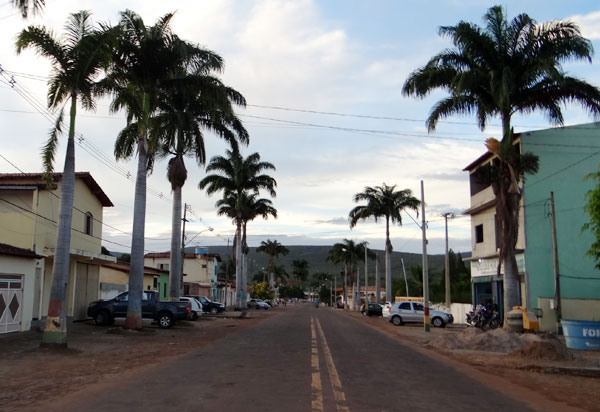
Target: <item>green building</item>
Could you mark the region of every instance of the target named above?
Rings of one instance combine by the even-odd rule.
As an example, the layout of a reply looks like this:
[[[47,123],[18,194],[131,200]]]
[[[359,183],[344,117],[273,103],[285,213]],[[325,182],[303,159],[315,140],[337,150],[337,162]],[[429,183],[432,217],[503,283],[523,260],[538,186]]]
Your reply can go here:
[[[554,194],[562,319],[600,320],[600,270],[595,268],[595,262],[586,253],[593,241],[592,233],[580,229],[590,219],[584,210],[586,192],[593,188],[595,181],[585,181],[585,176],[597,170],[600,162],[600,122],[520,133],[515,141],[523,153],[528,152],[537,155],[539,160],[539,171],[534,175],[527,175],[520,184],[523,195],[521,202],[520,224],[516,250],[521,286],[520,290],[521,304],[529,308],[539,308],[541,330],[556,330],[556,304],[550,196]],[[501,309],[503,304],[502,271],[497,275],[499,244],[496,228],[495,199],[489,179],[489,173],[485,172],[496,160],[492,153],[487,152],[464,169],[470,173],[471,207],[464,213],[471,215],[472,237],[472,256],[468,259],[471,263],[473,303],[496,303]]]
[[[526,306],[540,308],[542,313],[540,324],[542,330],[553,330],[555,322],[555,291],[550,197],[551,191],[554,197],[562,319],[600,320],[600,270],[596,269],[594,260],[585,254],[594,240],[590,231],[582,232],[582,226],[589,221],[589,217],[584,211],[586,193],[597,183],[592,180],[585,180],[585,176],[597,170],[600,162],[600,123],[585,124],[530,132],[521,134],[521,151],[536,154],[539,159],[539,171],[534,175],[526,176],[523,193],[525,229],[525,262],[527,277]]]

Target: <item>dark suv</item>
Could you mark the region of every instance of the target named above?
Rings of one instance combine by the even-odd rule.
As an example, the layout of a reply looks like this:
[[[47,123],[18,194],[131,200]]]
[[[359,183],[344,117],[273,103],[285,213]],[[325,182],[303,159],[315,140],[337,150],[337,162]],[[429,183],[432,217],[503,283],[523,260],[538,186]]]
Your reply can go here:
[[[223,312],[225,309],[225,305],[221,303],[212,301],[203,296],[193,296],[202,303],[203,312],[206,312],[215,315],[218,313]]]

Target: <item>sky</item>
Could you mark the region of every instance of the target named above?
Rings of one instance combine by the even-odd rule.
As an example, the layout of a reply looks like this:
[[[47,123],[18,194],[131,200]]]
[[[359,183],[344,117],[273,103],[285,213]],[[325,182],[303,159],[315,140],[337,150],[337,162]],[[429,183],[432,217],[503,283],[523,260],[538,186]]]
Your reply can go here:
[[[171,27],[179,37],[221,54],[226,68],[220,76],[224,83],[242,93],[249,104],[235,110],[250,134],[250,144],[242,149],[244,156],[255,152],[276,166],[277,195],[273,200],[279,218],[258,219],[248,224],[248,244],[255,247],[268,238],[286,245],[331,245],[344,239],[369,242],[371,248],[383,250],[385,233],[384,222],[361,221],[351,230],[347,221],[354,194],[383,183],[410,190],[420,200],[423,181],[429,254],[445,252],[444,212],[456,214],[448,221],[449,247],[456,251],[471,251],[470,219],[461,213],[470,206],[468,174],[462,169],[485,152],[484,142],[487,137],[501,138],[498,119],[494,119],[483,132],[477,128],[473,116],[456,116],[439,123],[435,133],[428,133],[424,123],[432,106],[446,94],[440,90],[423,99],[402,96],[401,88],[408,75],[451,44],[437,33],[440,26],[455,25],[462,20],[482,25],[482,16],[495,2],[476,0],[383,0],[369,1],[347,0],[244,0],[162,1],[142,0],[49,0],[42,14],[24,21],[8,1],[0,3],[0,122],[2,129],[0,151],[0,173],[37,172],[42,171],[41,149],[47,139],[54,115],[45,112],[49,62],[28,49],[17,56],[13,42],[18,32],[30,25],[44,25],[59,35],[69,14],[83,9],[92,11],[95,21],[117,24],[121,10],[130,9],[141,15],[148,26],[168,12],[176,11]],[[131,241],[136,160],[116,162],[113,155],[115,137],[126,124],[124,113],[109,114],[109,99],[101,99],[95,112],[79,110],[77,120],[76,171],[89,171],[115,205],[104,210],[103,245],[113,251],[128,252]],[[234,226],[228,218],[217,216],[214,205],[220,196],[208,197],[197,185],[205,175],[204,167],[187,158],[188,178],[183,190],[183,202],[188,203],[187,246],[226,245],[233,240]],[[510,19],[524,12],[539,22],[567,18],[579,24],[583,34],[600,51],[600,6],[597,1],[529,0],[501,2]],[[166,175],[166,161],[159,161],[149,177],[145,250],[149,252],[169,250],[172,194]],[[394,251],[418,253],[422,252],[421,213],[402,214],[402,224],[391,228]],[[591,63],[577,62],[564,65],[565,71],[600,87],[598,55]],[[542,115],[514,116],[515,132],[552,127]],[[577,106],[565,107],[565,125],[592,122],[592,118]],[[226,144],[208,132],[205,139],[207,157],[225,154]],[[67,136],[62,136],[55,164],[56,171],[62,171]]]

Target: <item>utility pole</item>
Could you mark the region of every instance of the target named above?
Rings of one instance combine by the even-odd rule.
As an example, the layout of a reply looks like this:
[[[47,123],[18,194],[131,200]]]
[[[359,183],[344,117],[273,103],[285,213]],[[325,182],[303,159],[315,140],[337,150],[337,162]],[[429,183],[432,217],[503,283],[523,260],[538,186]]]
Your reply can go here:
[[[555,302],[554,306],[556,317],[556,326],[558,334],[562,334],[562,327],[560,322],[562,317],[561,308],[560,278],[559,269],[559,263],[557,242],[557,238],[555,216],[555,212],[554,195],[552,191],[550,194],[551,218],[552,235],[553,257],[553,263],[555,286]]]
[[[406,292],[406,295],[407,297],[410,296],[408,286],[407,278],[404,264],[403,259],[404,258],[401,258],[401,262],[404,276]]]
[[[442,215],[445,220],[445,302],[447,307],[450,308],[451,302],[450,278],[449,265],[449,258],[448,235],[448,218],[453,218],[455,214],[447,212]]]
[[[430,332],[429,305],[429,287],[428,270],[427,249],[426,226],[425,211],[424,188],[424,184],[421,180],[421,201],[422,223],[422,241],[423,253],[422,257],[423,275],[423,286],[424,308],[424,328],[426,332]]]
[[[180,284],[177,286],[179,291],[178,296],[182,296],[183,284],[184,269],[185,249],[185,225],[188,220],[186,219],[188,207],[187,203],[184,203],[184,207],[183,226],[182,232],[181,251],[180,280]]]

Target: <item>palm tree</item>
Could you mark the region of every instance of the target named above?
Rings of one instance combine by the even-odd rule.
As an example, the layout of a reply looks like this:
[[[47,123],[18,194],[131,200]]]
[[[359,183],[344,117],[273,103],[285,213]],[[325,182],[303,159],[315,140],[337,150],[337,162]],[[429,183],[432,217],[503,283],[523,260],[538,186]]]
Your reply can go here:
[[[600,91],[586,82],[567,75],[563,70],[561,63],[580,60],[591,62],[593,50],[591,42],[581,36],[578,26],[570,21],[552,21],[539,24],[525,13],[508,22],[500,5],[489,9],[484,16],[485,27],[462,21],[455,26],[440,27],[440,35],[449,37],[456,48],[445,50],[432,58],[427,64],[410,75],[403,86],[403,94],[424,97],[437,88],[447,89],[450,96],[438,102],[433,108],[427,120],[428,130],[434,130],[439,120],[456,114],[475,113],[480,128],[484,130],[489,117],[501,117],[503,131],[502,142],[489,138],[485,146],[499,158],[493,170],[492,186],[496,199],[496,214],[498,218],[501,239],[498,270],[504,265],[504,314],[519,303],[519,281],[515,250],[518,235],[519,207],[522,195],[517,182],[526,173],[536,173],[538,158],[530,154],[520,154],[516,147],[511,122],[513,114],[527,114],[536,110],[544,112],[552,124],[560,125],[564,122],[561,105],[574,101],[578,102],[594,116],[600,115]]]
[[[309,262],[305,259],[297,259],[292,261],[292,273],[295,278],[299,283],[299,287],[302,288],[304,282],[308,281],[309,271]]]
[[[286,255],[289,253],[289,249],[284,246],[276,240],[268,240],[264,241],[261,241],[261,245],[256,249],[256,252],[268,254],[268,272],[270,277],[269,282],[271,287],[275,287],[276,282],[275,269],[275,261],[279,255]]]
[[[48,84],[48,107],[55,109],[70,101],[69,127],[66,153],[61,185],[61,196],[57,235],[56,250],[53,263],[51,293],[46,324],[42,338],[42,344],[67,346],[66,303],[66,288],[69,271],[71,229],[75,179],[75,125],[77,104],[81,102],[83,109],[95,110],[93,87],[96,80],[110,59],[108,43],[109,30],[103,31],[96,30],[87,11],[81,11],[70,15],[65,26],[66,33],[62,40],[57,39],[52,33],[44,27],[30,26],[19,34],[16,41],[17,54],[27,48],[33,48],[36,52],[52,61],[52,74]],[[42,154],[46,175],[50,181],[59,135],[62,131],[63,109],[61,108]]]
[[[218,70],[223,65],[220,57],[196,46],[179,39],[169,28],[174,13],[169,13],[159,19],[154,26],[146,26],[140,16],[128,10],[121,13],[119,42],[113,57],[113,63],[106,79],[101,85],[102,90],[113,95],[111,111],[115,112],[125,108],[127,112],[127,125],[118,135],[115,146],[115,155],[117,159],[127,159],[133,156],[137,148],[138,160],[134,204],[128,308],[124,329],[138,329],[142,328],[141,313],[141,300],[143,285],[144,247],[146,196],[146,177],[152,166],[159,142],[151,138],[152,117],[156,112],[161,90],[181,72],[182,68],[192,73],[201,68],[208,70]]]
[[[236,285],[238,293],[238,307],[242,308],[242,267],[242,211],[243,199],[250,193],[258,193],[262,189],[266,189],[272,197],[276,196],[275,188],[277,184],[274,178],[261,172],[270,169],[275,170],[274,164],[261,161],[259,153],[254,153],[245,158],[240,153],[237,147],[232,147],[232,150],[227,150],[225,156],[216,156],[211,159],[206,169],[207,172],[215,172],[202,179],[199,184],[199,189],[205,189],[208,195],[218,192],[223,192],[223,199],[217,203],[217,207],[227,205],[231,210],[235,210],[235,217],[226,213],[222,213],[232,217],[236,226],[235,252],[236,268]],[[235,201],[235,206],[230,202]]]
[[[352,209],[349,214],[350,227],[353,228],[359,220],[373,218],[376,222],[381,218],[385,218],[386,228],[385,259],[386,300],[393,301],[392,295],[391,272],[391,253],[393,249],[391,244],[389,232],[390,228],[390,223],[395,224],[402,225],[402,211],[409,209],[417,211],[421,202],[413,196],[411,190],[407,189],[396,191],[396,185],[389,186],[383,182],[382,186],[366,187],[363,192],[355,194],[354,199],[355,202],[366,201],[367,205],[359,205]]]
[[[230,217],[236,226],[236,232],[241,232],[241,251],[242,271],[239,282],[239,290],[245,291],[247,287],[247,255],[249,249],[247,243],[247,223],[257,217],[261,216],[266,220],[270,215],[277,219],[277,211],[272,205],[270,200],[261,198],[257,198],[258,194],[254,193],[242,192],[239,196],[235,193],[231,193],[216,203],[218,215],[224,215]],[[241,297],[240,308],[246,308],[245,295],[244,292]],[[234,244],[234,248],[237,252],[237,244]]]
[[[187,171],[184,161],[184,156],[193,156],[199,165],[203,165],[206,161],[203,129],[208,130],[227,140],[236,148],[238,139],[244,143],[248,143],[248,133],[233,111],[232,103],[245,107],[245,100],[241,94],[223,85],[221,81],[211,75],[212,68],[200,67],[197,72],[190,75],[181,69],[167,84],[161,92],[158,102],[157,113],[153,119],[152,140],[160,142],[159,157],[174,156],[169,160],[167,176],[173,191],[172,227],[170,275],[170,300],[178,300],[181,295],[182,274],[181,249],[181,208],[182,188],[187,178]],[[220,61],[220,57],[210,56],[207,61],[215,60]],[[206,50],[206,54],[215,54]]]
[[[349,284],[354,286],[355,275],[357,272],[358,263],[364,261],[366,242],[356,243],[353,241],[348,239],[344,239],[343,243],[335,243],[329,251],[326,260],[333,263],[342,265],[344,270],[344,302],[345,308],[347,308],[348,296],[347,289]],[[367,252],[367,257],[372,257],[374,256],[373,252]]]
[[[39,14],[45,6],[45,0],[10,0],[13,6],[17,8],[21,13],[23,18],[27,18],[29,15],[29,11],[32,10],[34,15]]]
[[[249,248],[247,244],[247,226],[248,222],[253,220],[257,217],[262,217],[265,221],[270,216],[277,218],[277,210],[273,207],[272,203],[269,199],[259,198],[256,193],[252,193],[245,196],[245,200],[241,202],[242,228],[242,240],[241,244],[242,248],[242,290],[246,291],[248,280],[248,270],[247,259]],[[246,301],[245,303],[246,294],[244,293],[242,297],[242,307],[246,307]]]

